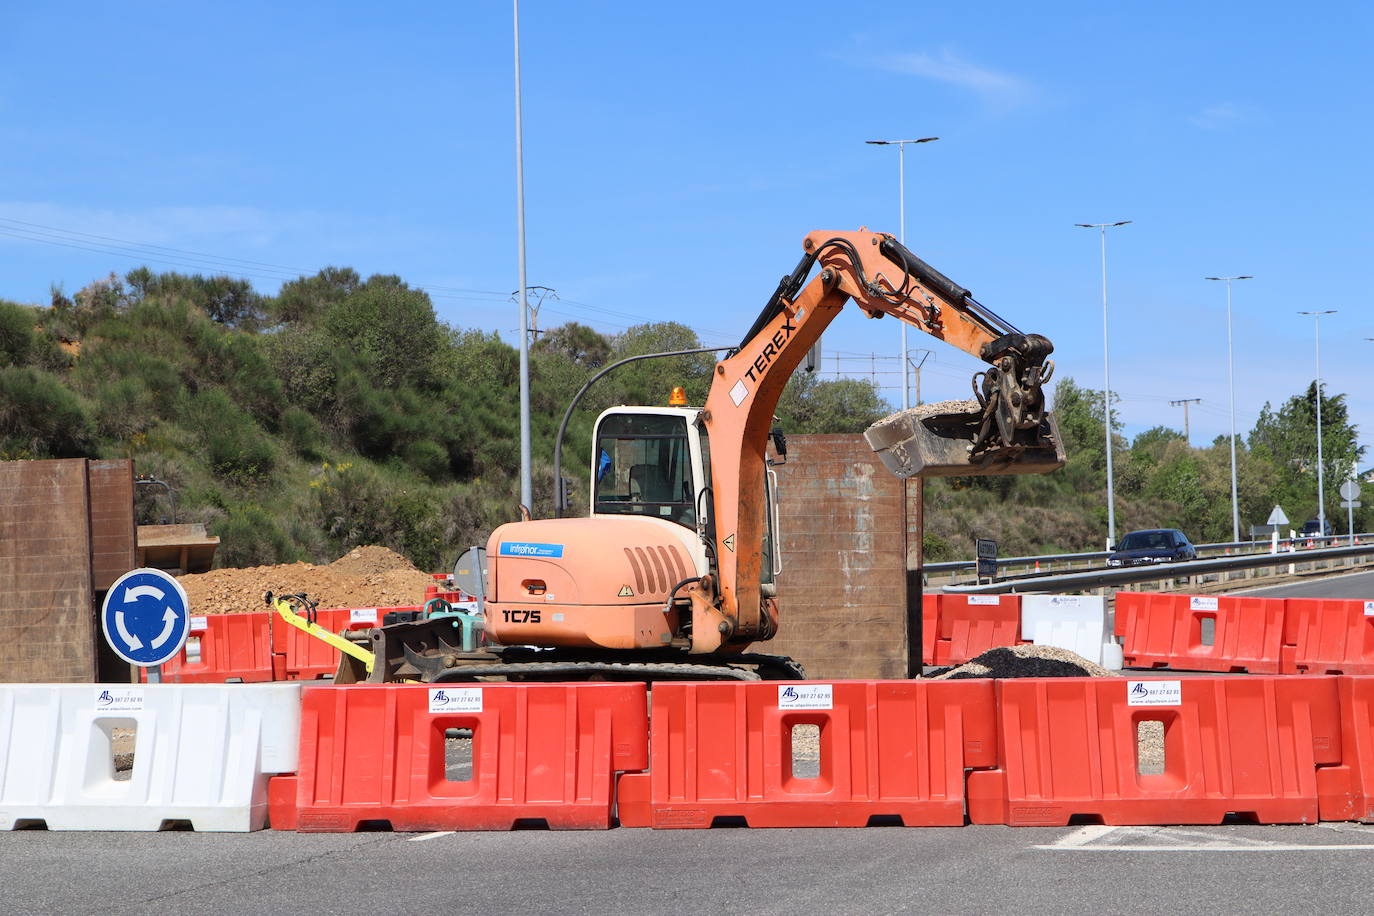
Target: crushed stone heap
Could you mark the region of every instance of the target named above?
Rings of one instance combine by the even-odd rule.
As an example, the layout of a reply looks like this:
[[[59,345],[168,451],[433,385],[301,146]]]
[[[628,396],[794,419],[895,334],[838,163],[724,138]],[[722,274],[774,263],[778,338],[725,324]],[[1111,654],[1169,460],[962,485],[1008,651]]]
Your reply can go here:
[[[434,582],[430,576],[414,567],[406,558],[385,547],[363,545],[330,564],[318,566],[302,562],[281,565],[218,570],[179,577],[179,581],[186,590],[192,614],[244,613],[269,610],[262,601],[263,593],[269,590],[279,594],[304,592],[322,608],[339,607],[383,607],[422,604],[426,587]]]
[[[1107,677],[1113,674],[1106,669],[1085,659],[1073,652],[1059,647],[1034,645],[991,648],[963,665],[935,670],[926,677],[933,679],[1009,678],[1028,677]]]

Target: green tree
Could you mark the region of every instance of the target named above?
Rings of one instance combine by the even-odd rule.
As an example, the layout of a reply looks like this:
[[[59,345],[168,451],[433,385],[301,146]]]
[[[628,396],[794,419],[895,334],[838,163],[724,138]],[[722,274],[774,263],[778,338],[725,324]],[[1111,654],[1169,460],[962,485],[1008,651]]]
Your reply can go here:
[[[876,385],[868,380],[844,378],[822,381],[812,372],[796,372],[789,381],[780,398],[776,413],[786,433],[859,433],[893,412],[892,407],[882,398]]]
[[[340,346],[350,347],[363,361],[370,375],[382,386],[392,388],[407,386],[434,388],[440,382],[436,367],[441,357],[444,335],[435,315],[430,298],[424,291],[411,288],[395,276],[373,275],[364,285],[327,309],[322,318],[323,327]]]
[[[538,354],[560,354],[576,365],[595,370],[605,365],[612,351],[611,341],[590,327],[573,322],[552,329],[543,334],[533,349]]]
[[[1317,515],[1316,386],[1313,382],[1303,394],[1290,397],[1276,412],[1267,402],[1248,438],[1249,449],[1257,456],[1269,460],[1278,472],[1275,501],[1284,506],[1293,522]],[[1339,507],[1338,483],[1345,480],[1363,458],[1365,449],[1358,445],[1358,430],[1350,421],[1344,394],[1329,395],[1322,396],[1322,444],[1327,518],[1335,517]]]
[[[329,266],[312,277],[301,277],[283,284],[277,296],[265,303],[267,310],[278,322],[291,323],[306,322],[312,320],[331,306],[336,305],[361,288],[363,284],[360,276],[353,268]]]

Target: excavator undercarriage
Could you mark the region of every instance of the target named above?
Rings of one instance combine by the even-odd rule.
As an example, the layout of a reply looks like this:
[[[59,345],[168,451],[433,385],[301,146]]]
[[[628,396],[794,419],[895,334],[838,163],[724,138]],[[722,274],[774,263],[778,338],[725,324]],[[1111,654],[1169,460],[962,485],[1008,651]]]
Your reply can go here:
[[[373,666],[370,672],[356,655],[343,654],[335,680],[336,684],[412,681],[431,683],[474,681],[489,678],[514,681],[635,680],[799,680],[805,677],[803,668],[789,657],[756,653],[743,653],[714,656],[692,655],[675,649],[618,651],[599,649],[488,645],[465,651],[451,622],[442,618],[396,624],[344,634],[372,654]]]

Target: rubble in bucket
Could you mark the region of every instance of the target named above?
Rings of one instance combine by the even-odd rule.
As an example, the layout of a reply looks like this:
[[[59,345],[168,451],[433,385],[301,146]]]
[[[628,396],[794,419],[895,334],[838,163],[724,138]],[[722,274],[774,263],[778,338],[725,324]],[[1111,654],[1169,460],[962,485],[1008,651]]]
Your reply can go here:
[[[1109,670],[1069,650],[1054,646],[1027,644],[989,649],[962,665],[935,669],[926,677],[936,680],[954,680],[980,678],[1107,677],[1113,675]]]

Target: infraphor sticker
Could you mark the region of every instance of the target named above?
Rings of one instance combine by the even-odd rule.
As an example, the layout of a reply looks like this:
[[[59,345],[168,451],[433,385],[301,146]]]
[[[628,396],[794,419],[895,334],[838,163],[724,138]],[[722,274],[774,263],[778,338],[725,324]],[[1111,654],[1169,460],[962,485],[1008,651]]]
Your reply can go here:
[[[350,610],[350,623],[377,623],[377,608],[354,608]]]
[[[778,685],[778,709],[809,710],[829,710],[833,708],[833,685]]]
[[[1181,706],[1181,680],[1127,680],[1128,706]]]
[[[137,712],[143,710],[143,688],[124,688],[102,687],[96,689],[95,708],[97,712]]]
[[[205,632],[208,628],[208,621],[207,616],[199,615],[194,615],[189,617],[189,626],[188,628],[190,632]]]
[[[1213,611],[1218,610],[1218,598],[1215,596],[1194,596],[1190,598],[1190,610]]]
[[[1365,616],[1374,616],[1374,601],[1365,600],[1363,604],[1363,611]]]
[[[481,687],[443,687],[445,688],[429,688],[429,713],[479,713],[483,711],[483,692]]]
[[[983,605],[1000,605],[1000,598],[995,595],[968,595],[965,603],[970,606]]]
[[[1083,597],[1074,595],[1053,595],[1048,597],[1050,605],[1058,607],[1081,607],[1083,604]]]

